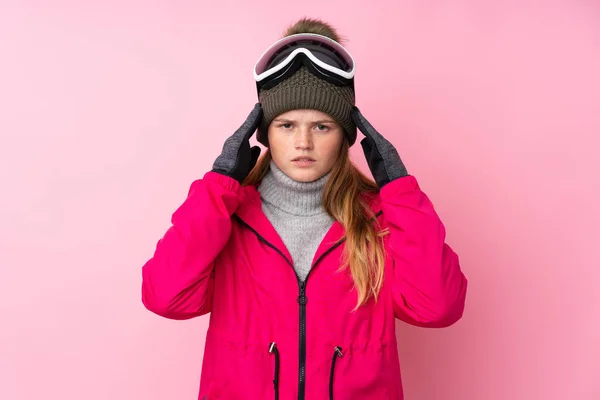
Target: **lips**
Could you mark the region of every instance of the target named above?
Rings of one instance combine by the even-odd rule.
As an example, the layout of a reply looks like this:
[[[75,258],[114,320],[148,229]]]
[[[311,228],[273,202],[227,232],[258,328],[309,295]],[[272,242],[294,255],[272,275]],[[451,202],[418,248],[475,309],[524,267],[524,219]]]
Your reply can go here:
[[[315,160],[309,157],[297,157],[292,160],[293,161],[310,162],[315,161]]]
[[[292,162],[293,165],[299,168],[309,168],[315,165],[316,161],[310,157],[304,156],[300,156],[293,159]]]

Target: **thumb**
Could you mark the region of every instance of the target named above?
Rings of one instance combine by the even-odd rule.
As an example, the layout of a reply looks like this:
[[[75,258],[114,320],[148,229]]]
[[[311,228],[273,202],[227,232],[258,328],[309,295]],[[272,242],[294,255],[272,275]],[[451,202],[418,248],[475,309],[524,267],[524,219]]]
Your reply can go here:
[[[368,161],[372,152],[372,147],[370,143],[370,140],[366,137],[360,141],[360,143],[363,149],[363,151]]]
[[[261,153],[261,150],[259,146],[253,146],[250,150],[250,166],[249,170],[252,170],[256,164],[257,161]]]

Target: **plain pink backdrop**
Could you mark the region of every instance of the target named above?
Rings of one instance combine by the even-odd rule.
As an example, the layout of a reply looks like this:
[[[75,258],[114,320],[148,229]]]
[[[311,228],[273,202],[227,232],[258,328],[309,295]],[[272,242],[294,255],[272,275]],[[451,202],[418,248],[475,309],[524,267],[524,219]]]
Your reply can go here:
[[[449,243],[457,250],[470,283],[464,320],[445,330],[425,330],[398,323],[398,337],[407,400],[600,399],[600,271],[598,227],[600,223],[600,4],[593,1],[376,1],[227,1],[130,1],[80,2],[0,1],[0,400],[196,399],[207,317],[181,323],[159,318],[143,308],[140,295],[141,267],[168,226],[171,214],[184,199],[190,183],[210,168],[226,137],[244,120],[257,98],[251,72],[257,57],[296,18],[307,15],[330,21],[350,40],[346,43],[358,62],[357,102],[368,119],[395,144],[408,167],[428,193],[447,226]],[[359,145],[352,152],[361,169],[366,167]]]

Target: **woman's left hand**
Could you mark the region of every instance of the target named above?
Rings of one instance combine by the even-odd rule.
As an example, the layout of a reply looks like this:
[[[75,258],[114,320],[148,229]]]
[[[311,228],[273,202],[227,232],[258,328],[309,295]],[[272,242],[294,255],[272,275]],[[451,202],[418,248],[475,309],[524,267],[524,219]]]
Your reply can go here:
[[[365,136],[361,143],[369,167],[374,178],[380,189],[388,183],[398,178],[409,175],[397,151],[392,144],[377,131],[361,113],[357,107],[354,107],[351,114],[352,119],[358,128]]]

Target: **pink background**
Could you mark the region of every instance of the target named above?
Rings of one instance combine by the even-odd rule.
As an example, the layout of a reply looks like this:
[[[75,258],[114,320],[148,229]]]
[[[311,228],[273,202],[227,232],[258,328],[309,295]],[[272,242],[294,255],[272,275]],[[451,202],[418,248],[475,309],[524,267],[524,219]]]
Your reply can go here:
[[[251,70],[257,57],[293,20],[304,15],[321,17],[338,26],[358,62],[357,97],[362,111],[397,147],[412,174],[416,175],[447,225],[449,243],[458,251],[470,283],[464,320],[449,329],[427,330],[398,324],[399,345],[407,400],[600,399],[600,266],[599,255],[600,193],[600,4],[594,1],[391,1],[370,6],[367,1],[251,1],[110,1],[0,2],[0,269],[0,400],[196,399],[207,317],[181,323],[162,319],[144,310],[140,298],[141,267],[170,223],[170,215],[185,197],[190,183],[210,168],[226,137],[243,121],[256,99]],[[360,167],[366,168],[359,145],[352,152]]]

